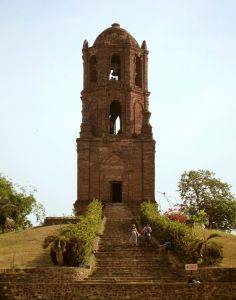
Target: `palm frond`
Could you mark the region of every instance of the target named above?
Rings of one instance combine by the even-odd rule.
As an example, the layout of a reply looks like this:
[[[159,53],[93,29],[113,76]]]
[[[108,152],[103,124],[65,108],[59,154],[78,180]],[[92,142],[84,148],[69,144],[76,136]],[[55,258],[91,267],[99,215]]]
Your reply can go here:
[[[54,241],[56,237],[55,235],[50,235],[52,236],[49,236],[45,238],[42,246],[44,250],[45,249],[48,248],[49,245],[53,242],[54,242]]]
[[[222,236],[218,233],[214,233],[210,234],[207,238],[206,241],[210,241],[209,240],[217,237],[221,237]]]
[[[197,244],[195,250],[196,248],[197,253],[199,253],[200,255],[202,247],[204,243],[203,239],[201,242],[200,240]]]
[[[57,236],[54,241],[52,245],[52,248],[56,253],[65,252],[66,248],[67,239],[65,237],[61,236]]]

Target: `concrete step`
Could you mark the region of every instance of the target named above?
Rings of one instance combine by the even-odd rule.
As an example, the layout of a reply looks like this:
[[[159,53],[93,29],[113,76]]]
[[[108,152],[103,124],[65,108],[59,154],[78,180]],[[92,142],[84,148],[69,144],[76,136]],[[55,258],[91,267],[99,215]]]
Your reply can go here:
[[[142,278],[151,276],[159,278],[166,277],[171,278],[175,278],[175,276],[169,276],[169,273],[167,272],[158,272],[152,271],[151,273],[146,270],[134,272],[134,270],[132,271],[128,270],[130,271],[123,272],[119,271],[115,272],[95,272],[92,278],[99,277],[99,278],[108,277],[118,276],[119,277],[138,277]],[[133,275],[134,274],[136,275]]]
[[[150,279],[146,279],[146,278],[141,280],[139,279],[133,278],[132,281],[128,281],[127,279],[117,278],[113,277],[115,278],[94,279],[91,279],[81,282],[81,284],[90,284],[88,283],[95,284],[115,284],[115,283],[119,284],[132,285],[136,284],[140,284],[145,286],[147,284],[152,284],[169,283],[176,282],[175,280],[171,280],[168,278],[159,279],[159,280],[154,278]],[[183,281],[179,281],[179,283],[184,282],[185,282],[184,279]],[[155,300],[158,298],[154,298]],[[134,299],[139,299],[137,298],[136,298]],[[143,297],[142,299],[144,299]],[[145,299],[147,299],[146,297]]]
[[[97,252],[98,253],[95,253],[96,258],[100,258],[111,259],[126,259],[128,260],[133,259],[137,259],[139,258],[145,260],[143,261],[152,260],[160,260],[158,255],[154,256],[156,255],[150,256],[144,255],[141,253],[133,253],[125,254],[119,253],[119,256],[117,252],[117,254],[110,254],[109,252],[105,252],[101,253]]]
[[[165,262],[154,259],[150,259],[148,262],[144,259],[140,258],[114,258],[108,259],[110,258],[104,258],[102,261],[101,259],[97,260],[97,264],[98,263],[102,262],[107,265],[112,263],[117,264],[128,264],[126,263],[135,264],[142,264],[148,266],[153,266],[154,264],[159,265],[164,265],[168,267],[170,266],[170,263],[165,263]]]
[[[145,251],[141,250],[143,249],[138,250],[136,249],[132,250],[132,249],[125,251],[118,250],[114,249],[112,252],[112,249],[100,249],[94,254],[103,255],[108,255],[112,257],[112,255],[115,256],[121,256],[126,257],[134,255],[141,256],[146,259],[151,258],[157,257],[161,257],[162,260],[165,256],[159,254],[158,251],[149,252]]]
[[[108,276],[104,277],[98,276],[99,277],[94,276],[92,277],[90,277],[86,280],[90,282],[95,281],[102,281],[100,280],[107,281],[112,280],[116,281],[131,282],[129,283],[138,282],[155,281],[160,281],[165,282],[169,281],[170,282],[174,280],[168,277],[164,277],[160,278],[153,276],[123,276],[125,277],[117,276]]]
[[[133,270],[131,271],[138,270],[145,270],[152,271],[150,272],[157,270],[170,272],[170,268],[160,264],[161,265],[154,265],[156,266],[141,264],[143,265],[135,264],[120,264],[122,265],[116,264],[110,264],[110,266],[109,266],[102,264],[98,264],[96,268],[96,270],[101,269],[105,272],[109,271],[110,270],[118,270],[116,269],[123,270]],[[173,271],[174,273],[174,270]]]
[[[111,259],[97,260],[97,265],[101,264],[108,265],[113,263],[115,266],[115,264],[122,265],[127,265],[128,263],[134,265],[143,264],[141,265],[149,266],[149,265],[154,267],[154,265],[161,265],[165,266],[169,268],[169,266],[172,264],[168,263],[168,264],[162,261],[157,260],[153,259],[148,261],[148,263],[146,260],[142,259],[130,259],[126,258],[128,259]]]
[[[110,246],[105,246],[99,247],[99,252],[119,253],[123,254],[138,253],[142,253],[142,254],[151,256],[154,255],[160,255],[159,251],[156,249],[136,247],[128,246],[130,247],[123,247],[117,246],[119,247],[113,246],[113,247],[109,245]]]

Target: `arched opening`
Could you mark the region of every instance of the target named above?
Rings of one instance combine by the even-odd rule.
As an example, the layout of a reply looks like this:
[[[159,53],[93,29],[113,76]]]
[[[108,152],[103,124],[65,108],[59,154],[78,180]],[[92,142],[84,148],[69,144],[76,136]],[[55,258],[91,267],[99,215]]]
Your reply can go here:
[[[136,66],[135,73],[135,82],[136,86],[142,87],[142,62],[140,57],[136,55],[136,61],[135,68]]]
[[[109,80],[120,80],[121,78],[121,68],[120,55],[118,54],[113,54],[111,58],[111,65],[109,75]]]
[[[94,55],[90,57],[90,81],[93,82],[97,82],[97,59],[95,55]]]
[[[117,101],[113,101],[110,106],[109,121],[109,130],[110,134],[119,134],[122,132],[121,121],[121,106],[119,102]]]

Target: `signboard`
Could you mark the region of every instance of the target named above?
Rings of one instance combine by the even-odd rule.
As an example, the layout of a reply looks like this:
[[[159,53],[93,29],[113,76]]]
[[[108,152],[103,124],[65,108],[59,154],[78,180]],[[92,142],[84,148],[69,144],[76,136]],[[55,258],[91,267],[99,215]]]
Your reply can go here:
[[[198,269],[198,264],[185,264],[185,270],[188,271],[197,271]]]

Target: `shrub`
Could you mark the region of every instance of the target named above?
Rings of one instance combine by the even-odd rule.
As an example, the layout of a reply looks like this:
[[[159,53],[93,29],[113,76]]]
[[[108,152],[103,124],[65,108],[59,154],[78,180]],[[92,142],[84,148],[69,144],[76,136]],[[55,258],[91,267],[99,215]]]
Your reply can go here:
[[[64,264],[70,266],[79,266],[81,265],[85,255],[84,250],[85,252],[85,241],[84,241],[77,237],[74,237],[70,238],[67,244],[66,250],[63,254],[63,256]]]
[[[66,237],[60,234],[56,235],[53,235],[49,236],[44,239],[43,247],[44,249],[49,247],[50,244],[50,255],[52,262],[56,265],[58,265],[60,261],[62,256],[66,249],[67,241]]]
[[[219,264],[222,260],[224,256],[223,257],[223,253],[222,246],[213,241],[210,242],[206,244],[206,247],[203,247],[202,252],[203,263],[207,265],[212,265]]]
[[[170,209],[164,213],[164,217],[165,216],[171,220],[171,221],[175,221],[180,223],[184,223],[185,224],[188,219],[188,218],[184,212],[179,210],[180,209]]]
[[[77,224],[72,224],[68,226],[62,228],[57,236],[47,237],[44,242],[44,249],[50,245],[51,245],[51,249],[55,252],[63,255],[63,261],[65,265],[76,266],[87,263],[93,249],[94,240],[96,237],[102,218],[102,203],[98,200],[94,199],[88,206],[85,215],[80,216]],[[65,248],[63,243],[63,248],[55,247],[56,243],[54,242],[58,240],[65,242]],[[51,253],[51,258],[53,262],[58,261],[56,258],[56,255]]]
[[[165,216],[161,216],[158,210],[157,204],[150,202],[145,202],[141,204],[141,220],[142,224],[148,223],[152,226],[154,236],[158,239],[162,245],[167,239],[171,239],[174,247],[174,251],[181,261],[186,262],[197,262],[199,257],[199,253],[196,249],[196,246],[199,240],[192,232],[190,228],[184,224],[178,222],[174,222]]]
[[[199,260],[200,263],[207,265],[212,265],[217,264],[221,262],[223,258],[223,253],[222,246],[221,246],[211,239],[216,238],[221,236],[220,234],[216,233],[212,233],[206,238],[199,240],[199,241],[196,246],[196,250],[197,250],[201,258]]]
[[[57,254],[53,249],[53,248],[50,249],[50,253],[51,261],[54,263],[52,264],[58,265],[59,264],[57,258]]]

